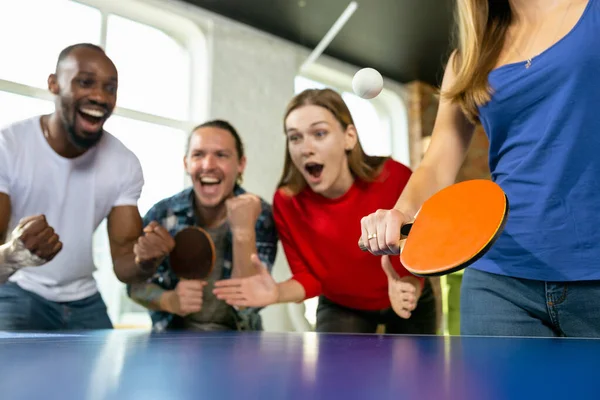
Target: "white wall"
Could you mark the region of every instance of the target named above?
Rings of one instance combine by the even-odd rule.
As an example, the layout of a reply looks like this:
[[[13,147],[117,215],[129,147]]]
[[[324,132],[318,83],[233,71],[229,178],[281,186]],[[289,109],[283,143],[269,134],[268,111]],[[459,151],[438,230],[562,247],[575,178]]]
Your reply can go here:
[[[294,96],[294,79],[299,72],[299,68],[312,49],[307,49],[193,6],[177,1],[149,0],[145,2],[164,8],[193,20],[206,35],[211,56],[208,71],[202,71],[201,76],[205,76],[210,90],[210,97],[198,103],[207,105],[206,118],[221,118],[229,120],[240,132],[247,150],[248,164],[244,179],[244,187],[271,202],[283,165],[285,146],[282,124],[282,118],[286,104]],[[303,329],[307,327],[301,317],[303,305],[292,304],[272,306],[263,311],[266,330],[286,330]],[[307,73],[321,80],[325,77],[339,85],[351,90],[351,77],[360,68],[323,56]],[[406,94],[401,85],[385,79],[385,89],[377,101],[387,101],[386,105],[402,116],[395,123],[406,123],[406,110],[402,102]],[[273,275],[277,281],[287,279],[290,274],[281,245]],[[408,164],[408,136],[403,134],[395,142],[394,157]]]

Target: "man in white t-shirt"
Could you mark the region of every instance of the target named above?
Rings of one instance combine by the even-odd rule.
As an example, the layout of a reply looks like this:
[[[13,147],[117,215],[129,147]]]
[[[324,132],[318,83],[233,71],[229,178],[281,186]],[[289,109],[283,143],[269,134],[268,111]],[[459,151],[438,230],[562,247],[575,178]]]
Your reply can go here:
[[[152,275],[162,260],[173,249],[174,241],[166,230],[154,222],[143,229],[137,204],[144,182],[141,166],[136,156],[117,139],[102,128],[116,105],[118,78],[116,67],[100,47],[86,43],[69,46],[59,56],[55,72],[48,77],[48,88],[55,97],[55,110],[51,115],[37,116],[15,123],[0,131],[0,330],[111,329],[112,325],[93,277],[92,235],[101,221],[106,218],[114,271],[119,280],[126,283],[145,281]]]

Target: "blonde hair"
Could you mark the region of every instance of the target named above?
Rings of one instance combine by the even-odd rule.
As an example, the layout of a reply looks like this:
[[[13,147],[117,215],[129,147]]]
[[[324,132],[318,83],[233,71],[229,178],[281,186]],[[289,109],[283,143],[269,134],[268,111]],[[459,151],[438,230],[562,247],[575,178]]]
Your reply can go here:
[[[314,105],[322,107],[331,112],[336,119],[341,125],[344,130],[350,125],[354,125],[354,121],[348,108],[340,95],[336,92],[330,89],[307,89],[294,97],[287,106],[283,121],[284,131],[286,130],[285,121],[290,113],[301,106],[308,105]],[[356,144],[352,150],[347,151],[348,163],[350,170],[354,177],[367,181],[371,181],[375,180],[381,171],[381,168],[388,157],[382,157],[370,156],[365,153],[358,140]],[[295,195],[304,189],[306,182],[302,174],[293,163],[289,151],[289,144],[286,140],[285,158],[283,171],[277,187],[284,188],[288,194]]]
[[[466,116],[473,122],[478,122],[478,107],[488,102],[491,97],[491,89],[488,83],[488,76],[495,66],[504,45],[505,35],[512,20],[512,14],[508,0],[457,0],[455,15],[457,23],[457,48],[454,54],[452,65],[447,66],[454,69],[456,77],[452,86],[441,95],[459,104]]]

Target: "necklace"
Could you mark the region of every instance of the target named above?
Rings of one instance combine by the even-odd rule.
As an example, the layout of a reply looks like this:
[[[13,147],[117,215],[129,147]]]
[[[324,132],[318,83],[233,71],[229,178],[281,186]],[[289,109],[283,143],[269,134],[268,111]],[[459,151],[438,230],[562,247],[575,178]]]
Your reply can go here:
[[[574,0],[570,0],[567,8],[563,15],[561,22],[557,27],[553,38],[552,43],[555,43],[558,33],[560,29],[564,23],[566,16],[569,12],[571,6]],[[541,53],[535,55],[527,58],[521,53],[517,47],[514,47],[514,49],[518,54],[519,57],[526,58],[525,67],[527,70],[531,67],[533,59]],[[536,38],[539,31],[543,25],[542,23],[533,37]],[[534,41],[535,43],[535,38]]]
[[[50,138],[48,124],[44,122],[44,118],[42,117],[41,121],[41,125],[42,131],[45,137],[48,139]]]

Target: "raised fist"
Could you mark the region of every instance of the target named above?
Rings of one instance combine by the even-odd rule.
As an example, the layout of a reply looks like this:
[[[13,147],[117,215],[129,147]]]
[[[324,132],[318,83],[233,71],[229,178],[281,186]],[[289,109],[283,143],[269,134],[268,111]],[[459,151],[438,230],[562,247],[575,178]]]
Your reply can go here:
[[[171,236],[168,231],[155,221],[151,221],[143,230],[143,235],[139,237],[137,242],[134,246],[135,262],[139,265],[147,265],[151,263],[154,268],[172,251],[175,245],[175,241]]]
[[[15,260],[17,259],[28,264],[23,266],[34,266],[41,265],[53,259],[56,254],[62,249],[62,244],[59,240],[59,237],[49,225],[44,215],[38,215],[23,218],[11,234],[6,244],[12,250],[7,252],[8,257]]]
[[[249,193],[245,193],[238,196],[233,197],[226,200],[227,218],[233,234],[240,232],[254,232],[256,222],[261,212],[261,202],[258,196]]]
[[[2,267],[0,273],[0,283],[4,282],[8,277],[21,268],[31,266],[41,266],[54,258],[62,248],[62,242],[60,242],[59,237],[49,225],[44,215],[38,215],[23,218],[9,236],[8,240],[0,248],[0,267]]]

